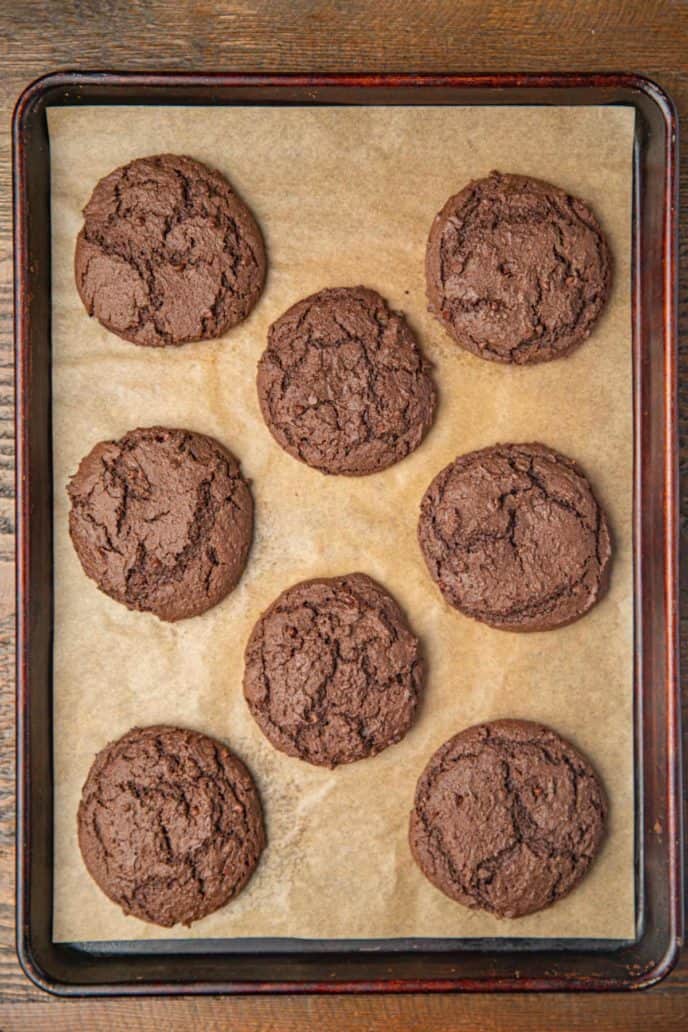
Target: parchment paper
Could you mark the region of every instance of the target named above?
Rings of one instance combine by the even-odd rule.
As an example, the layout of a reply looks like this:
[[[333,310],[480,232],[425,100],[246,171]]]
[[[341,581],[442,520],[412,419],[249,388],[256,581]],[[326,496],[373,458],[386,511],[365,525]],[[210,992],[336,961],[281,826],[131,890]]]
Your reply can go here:
[[[632,696],[632,461],[630,243],[633,112],[623,108],[227,108],[78,107],[49,110],[52,178],[56,626],[54,679],[55,843],[54,938],[71,941],[192,937],[274,936],[371,938],[417,936],[536,936],[625,938],[634,936]],[[591,758],[606,784],[611,806],[608,839],[588,877],[569,897],[537,915],[507,923],[454,904],[428,883],[411,860],[406,829],[416,780],[432,752],[453,733],[475,722],[505,716],[543,720],[568,737]],[[132,727],[156,722],[189,726],[226,740],[251,767],[265,804],[269,843],[256,875],[237,901],[192,926],[166,931],[124,915],[94,885],[83,866],[77,845],[76,812],[81,788],[96,751]],[[560,631],[523,635],[491,630],[448,608],[426,572],[415,538],[419,501],[432,476],[459,453],[500,441],[540,440],[581,461],[609,515],[616,543],[611,588],[606,599],[581,621]],[[159,351],[125,343],[88,318],[74,289],[73,250],[83,208],[98,178],[137,156],[167,151],[188,154],[223,171],[256,213],[266,237],[270,270],[265,293],[248,321],[218,341]],[[520,370],[482,361],[457,348],[425,310],[423,253],[431,221],[450,193],[494,168],[544,177],[591,202],[609,236],[616,261],[612,300],[589,342],[567,359]],[[254,487],[257,537],[239,589],[211,612],[172,626],[127,610],[99,592],[83,573],[68,538],[65,483],[95,442],[156,422],[213,434],[237,454]],[[392,590],[421,638],[428,663],[427,690],[417,724],[403,741],[376,757],[330,772],[284,756],[271,747],[249,715],[241,689],[244,644],[257,617],[282,589],[305,577],[364,570]],[[323,287],[360,283],[373,287],[407,314],[435,368],[441,398],[434,428],[415,454],[386,472],[366,478],[325,477],[286,455],[273,441],[259,416],[254,375],[270,323],[296,300]]]

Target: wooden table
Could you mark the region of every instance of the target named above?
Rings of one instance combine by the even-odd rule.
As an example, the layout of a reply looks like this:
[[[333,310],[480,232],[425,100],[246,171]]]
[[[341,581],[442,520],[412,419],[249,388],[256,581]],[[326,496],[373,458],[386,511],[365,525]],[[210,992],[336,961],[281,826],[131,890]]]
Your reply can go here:
[[[657,79],[672,95],[682,117],[688,116],[688,4],[683,0],[384,0],[334,0],[321,4],[307,0],[190,0],[6,0],[0,7],[1,99],[4,125],[0,146],[0,803],[0,1030],[156,1029],[329,1030],[483,1030],[622,1029],[688,1030],[688,950],[674,973],[660,986],[646,993],[591,996],[554,995],[241,998],[192,998],[169,1000],[60,1001],[38,991],[21,973],[14,950],[14,670],[14,497],[11,188],[9,119],[14,102],[24,85],[42,73],[59,68],[271,71],[638,71]],[[688,209],[681,214],[681,372],[681,465],[685,483],[688,463]],[[681,510],[682,556],[682,659],[688,657],[688,503]],[[688,200],[688,148],[683,146],[682,201]]]

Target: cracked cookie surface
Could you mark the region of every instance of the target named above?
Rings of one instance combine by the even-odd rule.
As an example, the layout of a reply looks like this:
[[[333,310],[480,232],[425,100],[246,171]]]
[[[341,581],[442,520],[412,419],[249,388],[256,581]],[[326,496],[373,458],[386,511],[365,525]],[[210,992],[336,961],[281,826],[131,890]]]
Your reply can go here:
[[[410,822],[409,838],[412,854],[426,877],[447,896],[469,907],[485,910],[501,917],[518,917],[543,909],[567,894],[583,878],[599,849],[605,829],[607,806],[602,787],[592,767],[570,744],[549,728],[525,721],[503,719],[469,728],[449,740],[432,756],[418,782]]]
[[[356,573],[345,576],[304,581],[284,591],[256,623],[246,648],[244,690],[249,708],[265,736],[281,751],[316,765],[332,767],[371,756],[400,740],[413,723],[423,684],[423,666],[418,642],[393,597],[365,574]]]
[[[78,840],[86,868],[103,892],[127,914],[168,928],[180,922],[186,925],[220,908],[241,891],[253,873],[266,842],[260,800],[254,783],[244,764],[222,743],[196,732],[171,727],[155,726],[133,729],[97,754],[84,786],[78,812]]]
[[[78,236],[75,255],[75,277],[78,291],[88,313],[121,338],[141,345],[166,346],[219,337],[247,317],[262,292],[267,262],[261,232],[250,211],[221,174],[188,157],[166,154],[139,159],[113,171],[97,184],[84,211],[84,225]]]
[[[133,610],[149,611],[168,622],[201,614],[225,597],[236,585],[244,568],[252,539],[253,509],[252,496],[235,457],[213,438],[185,430],[155,427],[130,431],[118,441],[99,442],[81,462],[67,489],[71,502],[69,525],[71,538],[85,573],[108,595]]]
[[[375,473],[403,459],[419,445],[432,423],[437,398],[429,367],[403,314],[391,311],[378,293],[363,287],[325,289],[295,304],[269,327],[268,344],[258,366],[257,383],[260,406],[268,428],[285,452],[324,473],[355,476]]]
[[[546,182],[523,176],[492,173],[486,178],[473,181],[448,201],[433,222],[426,251],[426,279],[429,308],[457,343],[479,357],[505,363],[525,364],[550,360],[568,353],[589,336],[610,292],[612,262],[609,247],[595,215],[583,201]]]
[[[503,444],[470,453],[458,458],[435,477],[422,500],[418,530],[419,542],[429,571],[447,601],[462,612],[495,628],[516,631],[548,630],[574,621],[586,613],[606,591],[611,555],[611,541],[606,517],[581,469],[571,460],[541,444]]]

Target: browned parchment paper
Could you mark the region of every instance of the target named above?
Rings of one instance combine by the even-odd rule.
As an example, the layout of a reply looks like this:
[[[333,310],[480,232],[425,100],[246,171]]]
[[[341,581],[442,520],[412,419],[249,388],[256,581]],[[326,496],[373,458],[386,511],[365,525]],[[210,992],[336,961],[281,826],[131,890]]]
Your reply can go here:
[[[620,108],[81,108],[49,110],[52,178],[56,612],[54,707],[56,797],[54,939],[99,940],[219,936],[378,937],[425,936],[552,936],[631,937],[634,933],[632,731],[632,459],[630,257],[632,110]],[[415,782],[430,754],[454,732],[477,721],[506,716],[540,719],[571,738],[599,768],[611,801],[610,830],[601,856],[579,889],[545,913],[506,923],[450,902],[424,879],[410,857],[406,835]],[[96,750],[134,726],[158,721],[196,728],[227,741],[249,763],[264,799],[270,843],[256,875],[239,899],[190,928],[165,931],[123,915],[92,883],[78,853],[75,816],[82,785]],[[616,549],[610,594],[589,616],[564,630],[520,636],[483,627],[447,607],[425,570],[415,537],[419,501],[432,476],[459,453],[499,441],[539,439],[582,462],[610,515]],[[270,262],[266,291],[250,318],[220,341],[161,351],[120,341],[86,316],[73,283],[73,249],[82,207],[99,177],[137,156],[165,151],[189,154],[222,170],[250,205],[264,229]],[[616,266],[612,300],[591,339],[574,356],[542,366],[515,370],[479,360],[456,347],[426,312],[423,263],[426,238],[433,217],[450,194],[493,168],[544,177],[592,202],[611,240]],[[254,487],[257,538],[240,588],[211,612],[171,627],[107,599],[84,575],[68,540],[65,483],[94,443],[155,422],[213,434],[237,454]],[[241,690],[243,645],[257,616],[283,588],[302,578],[358,570],[369,573],[393,591],[423,642],[430,674],[418,723],[404,741],[378,756],[329,773],[283,755],[269,746],[247,711]],[[361,284],[374,287],[407,314],[435,367],[441,400],[434,428],[415,454],[384,473],[366,478],[325,478],[279,450],[260,420],[254,374],[270,323],[297,299],[325,286]]]

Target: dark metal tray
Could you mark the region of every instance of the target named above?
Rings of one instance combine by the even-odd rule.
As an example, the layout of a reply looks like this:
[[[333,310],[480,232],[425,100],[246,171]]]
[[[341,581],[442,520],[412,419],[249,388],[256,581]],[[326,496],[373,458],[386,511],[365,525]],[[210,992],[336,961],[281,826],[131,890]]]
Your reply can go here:
[[[37,985],[61,995],[250,992],[330,992],[486,990],[602,990],[646,987],[665,976],[677,959],[682,932],[681,781],[677,660],[676,289],[677,123],[672,101],[650,80],[626,74],[574,75],[293,76],[169,74],[55,73],[32,84],[19,99],[13,119],[14,175],[18,525],[17,772],[18,805],[17,932],[19,958],[25,971]],[[52,684],[53,611],[51,386],[50,157],[45,109],[51,105],[118,104],[285,104],[628,105],[635,107],[633,246],[635,662],[636,876],[636,939],[624,943],[593,940],[398,940],[392,941],[214,940],[61,944],[52,942],[53,855]]]

